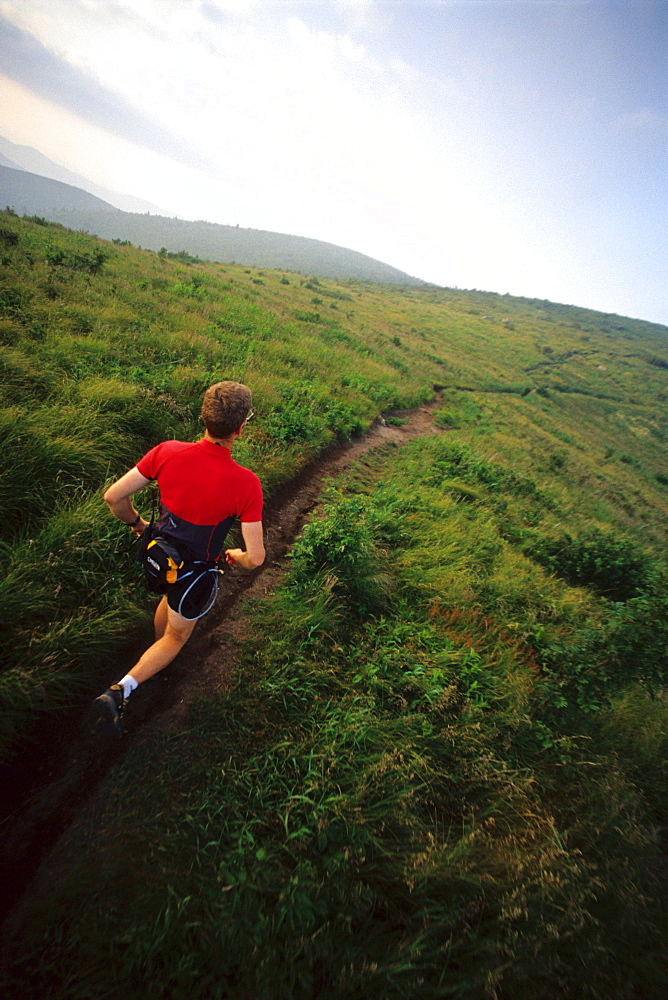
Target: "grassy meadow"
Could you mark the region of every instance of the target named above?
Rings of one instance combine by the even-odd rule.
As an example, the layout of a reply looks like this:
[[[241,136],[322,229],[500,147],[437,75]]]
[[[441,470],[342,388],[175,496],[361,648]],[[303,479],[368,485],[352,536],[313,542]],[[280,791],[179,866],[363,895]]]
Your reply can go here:
[[[442,391],[438,435],[372,452],[329,486],[324,504],[295,545],[284,584],[251,608],[256,628],[230,690],[193,703],[183,730],[154,732],[129,748],[111,772],[108,802],[80,829],[74,866],[9,945],[8,987],[14,994],[78,1000],[94,997],[284,1000],[315,998],[625,998],[661,995],[666,985],[666,545],[668,530],[668,329],[541,301],[450,289],[397,288],[195,261],[184,254],[152,253],[4,213],[0,220],[2,419],[3,660],[0,686],[3,752],[10,758],[31,742],[39,717],[76,708],[147,630],[150,603],[137,576],[130,534],[110,518],[100,499],[104,487],[162,437],[196,437],[203,388],[225,377],[249,382],[257,415],[234,455],[257,470],[269,495],[327,447],[362,432],[378,415],[417,405]]]

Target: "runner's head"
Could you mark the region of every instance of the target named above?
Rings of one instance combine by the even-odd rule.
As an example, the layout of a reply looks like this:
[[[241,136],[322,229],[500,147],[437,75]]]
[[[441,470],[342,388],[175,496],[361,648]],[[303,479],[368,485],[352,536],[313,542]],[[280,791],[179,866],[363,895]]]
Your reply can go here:
[[[212,437],[220,439],[227,438],[240,429],[251,411],[251,391],[247,386],[233,381],[222,381],[209,387],[205,393],[202,407],[201,416],[207,430]]]

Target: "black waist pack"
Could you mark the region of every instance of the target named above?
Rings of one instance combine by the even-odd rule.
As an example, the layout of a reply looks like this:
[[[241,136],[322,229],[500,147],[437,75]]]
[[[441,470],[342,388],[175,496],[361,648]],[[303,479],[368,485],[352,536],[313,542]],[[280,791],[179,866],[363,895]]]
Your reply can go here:
[[[150,523],[144,531],[141,537],[141,544],[137,559],[142,565],[148,589],[154,593],[166,593],[168,585],[176,582],[180,575],[192,568],[192,562],[182,555],[171,541],[159,534],[154,525]]]

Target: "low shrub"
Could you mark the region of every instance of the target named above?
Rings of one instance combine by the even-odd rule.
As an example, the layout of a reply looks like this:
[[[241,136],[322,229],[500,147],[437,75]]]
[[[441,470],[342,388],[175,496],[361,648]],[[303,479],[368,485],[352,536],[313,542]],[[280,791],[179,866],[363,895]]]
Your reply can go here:
[[[559,537],[538,539],[525,549],[526,553],[550,571],[559,576],[572,586],[588,586],[614,602],[627,600],[648,587],[652,574],[648,556],[633,543],[610,532],[594,529],[578,538],[564,531]]]
[[[333,494],[330,502],[324,505],[319,516],[310,521],[290,553],[292,561],[288,592],[303,595],[308,591],[315,597],[319,589],[322,594],[329,593],[357,617],[377,612],[387,606],[389,598],[388,581],[374,535],[375,520],[371,505],[365,497],[343,497]],[[321,585],[314,587],[314,580]]]

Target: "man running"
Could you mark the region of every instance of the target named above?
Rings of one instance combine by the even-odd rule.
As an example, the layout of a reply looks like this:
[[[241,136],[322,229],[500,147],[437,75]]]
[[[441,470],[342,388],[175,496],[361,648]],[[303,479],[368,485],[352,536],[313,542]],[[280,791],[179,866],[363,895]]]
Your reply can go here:
[[[160,490],[160,514],[155,528],[187,558],[187,573],[169,585],[154,614],[155,641],[126,675],[93,702],[93,731],[120,737],[123,729],[123,712],[128,698],[137,686],[164,668],[175,658],[190,636],[197,621],[214,605],[218,587],[217,563],[226,536],[235,518],[239,516],[244,547],[225,550],[226,563],[251,570],[261,565],[265,558],[262,519],[263,496],[260,481],[254,473],[233,461],[230,451],[252,415],[250,389],[238,382],[226,381],[213,384],[205,393],[201,414],[205,427],[204,438],[194,443],[170,440],[156,446],[105,492],[104,498],[113,514],[140,536],[148,524],[136,511],[130,497],[156,479]]]

